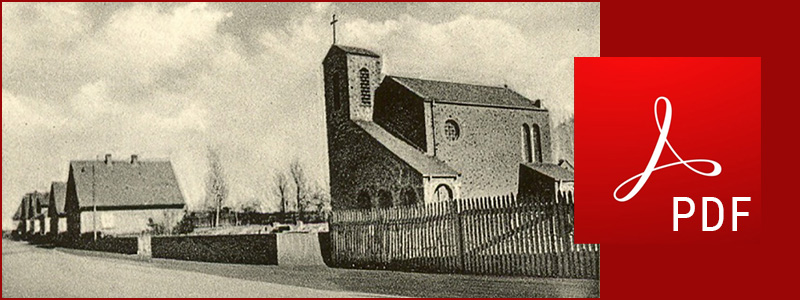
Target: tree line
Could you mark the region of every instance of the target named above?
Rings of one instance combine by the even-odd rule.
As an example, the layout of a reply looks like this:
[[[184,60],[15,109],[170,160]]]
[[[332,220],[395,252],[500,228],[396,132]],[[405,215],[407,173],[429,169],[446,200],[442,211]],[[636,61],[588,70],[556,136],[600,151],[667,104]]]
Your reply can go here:
[[[306,176],[306,167],[297,158],[293,159],[284,170],[279,169],[274,172],[271,183],[266,184],[267,190],[263,199],[255,198],[245,199],[234,206],[229,204],[229,189],[218,148],[209,146],[207,150],[208,168],[205,185],[206,190],[204,208],[203,213],[214,213],[213,227],[219,225],[221,214],[233,212],[236,219],[236,224],[240,222],[238,213],[264,213],[264,207],[271,201],[277,201],[279,214],[292,216],[292,221],[324,218],[330,210],[330,197],[324,186],[320,182],[311,180]]]

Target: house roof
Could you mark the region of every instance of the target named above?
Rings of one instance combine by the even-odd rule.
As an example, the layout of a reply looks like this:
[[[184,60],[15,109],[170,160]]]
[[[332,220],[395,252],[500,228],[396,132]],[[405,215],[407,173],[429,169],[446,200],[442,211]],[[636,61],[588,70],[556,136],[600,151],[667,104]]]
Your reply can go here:
[[[23,199],[18,207],[11,220],[18,221],[22,219],[22,212],[24,204],[25,203]]]
[[[54,209],[58,213],[65,213],[65,204],[67,185],[65,182],[52,182],[51,186],[50,197],[53,201],[55,207],[50,209]]]
[[[434,176],[457,176],[460,174],[442,161],[427,155],[410,145],[394,136],[375,123],[366,121],[357,121],[354,122],[367,132],[371,136],[393,153],[423,175]]]
[[[530,109],[541,110],[541,101],[532,101],[509,88],[458,83],[393,76],[385,76],[388,78],[397,82],[419,96],[428,101],[501,107]]]
[[[524,163],[523,165],[539,173],[556,180],[570,181],[574,181],[574,173],[558,165],[549,163]]]
[[[49,192],[44,192],[46,193],[36,193],[36,199],[39,207],[49,207]]]
[[[334,45],[330,48],[333,49],[337,49],[349,54],[353,54],[357,55],[375,57],[379,57],[381,56],[372,51],[366,49],[348,46],[340,45]]]
[[[170,161],[140,161],[133,163],[126,161],[112,161],[108,163],[101,161],[71,161],[70,166],[70,171],[75,183],[75,187],[80,207],[91,207],[95,206],[112,207],[183,205],[185,202]]]

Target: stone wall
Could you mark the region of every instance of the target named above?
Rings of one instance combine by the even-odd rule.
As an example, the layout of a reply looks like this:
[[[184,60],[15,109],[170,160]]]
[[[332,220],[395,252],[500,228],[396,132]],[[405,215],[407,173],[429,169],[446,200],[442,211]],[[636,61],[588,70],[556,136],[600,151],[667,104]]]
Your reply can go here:
[[[551,162],[550,129],[549,113],[544,110],[531,110],[499,108],[452,104],[435,103],[432,109],[433,138],[436,156],[461,173],[461,197],[468,198],[510,194],[517,192],[519,164],[524,161],[522,138],[522,126],[526,123],[530,126],[535,123],[540,127],[543,162]],[[455,120],[459,127],[460,137],[454,141],[447,140],[444,133],[444,123],[449,120]]]
[[[422,175],[397,157],[374,139],[356,124],[350,121],[343,121],[334,130],[334,134],[329,140],[329,154],[331,193],[331,203],[333,209],[346,209],[376,207],[380,206],[378,195],[388,192],[391,196],[393,205],[413,204],[403,199],[414,198],[420,203],[423,199],[423,188]],[[358,197],[367,197],[369,201],[369,206],[365,206]]]
[[[372,121],[372,107],[375,103],[374,93],[371,105],[363,105],[360,96],[360,80],[358,72],[363,66],[369,70],[373,93],[380,82],[380,58],[350,55],[339,52],[330,54],[323,63],[325,79],[326,116],[331,194],[331,204],[333,209],[346,209],[376,207],[380,205],[378,195],[390,195],[394,205],[405,204],[402,199],[408,199],[410,195],[422,202],[424,192],[421,175],[377,142],[350,119]]]

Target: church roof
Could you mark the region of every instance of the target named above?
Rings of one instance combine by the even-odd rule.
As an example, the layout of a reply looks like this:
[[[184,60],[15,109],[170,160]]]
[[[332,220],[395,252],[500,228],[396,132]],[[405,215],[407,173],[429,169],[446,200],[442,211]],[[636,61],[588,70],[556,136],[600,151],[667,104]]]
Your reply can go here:
[[[356,120],[355,123],[363,129],[370,135],[390,151],[423,175],[436,176],[458,176],[458,172],[453,169],[445,163],[433,157],[427,155],[403,141],[397,138],[375,123],[366,121],[360,121]]]
[[[549,163],[524,163],[523,165],[535,171],[553,179],[558,180],[570,181],[574,181],[574,173],[558,165]]]
[[[348,46],[340,45],[334,45],[330,48],[333,49],[338,49],[346,53],[351,54],[366,56],[375,57],[379,57],[381,56],[372,51],[366,49]]]
[[[532,101],[509,88],[459,83],[393,76],[386,76],[402,85],[427,101],[431,101],[447,103],[455,103],[501,107],[532,109],[542,109],[540,100]]]
[[[170,161],[138,161],[134,163],[126,161],[112,161],[108,163],[101,161],[71,161],[70,166],[71,176],[74,180],[75,187],[80,207],[90,207],[94,205],[107,207],[167,206],[172,207],[185,204],[184,200]]]
[[[67,190],[65,182],[52,182],[51,187],[50,196],[54,201],[55,208],[50,208],[59,213],[65,213],[65,208],[66,190]]]

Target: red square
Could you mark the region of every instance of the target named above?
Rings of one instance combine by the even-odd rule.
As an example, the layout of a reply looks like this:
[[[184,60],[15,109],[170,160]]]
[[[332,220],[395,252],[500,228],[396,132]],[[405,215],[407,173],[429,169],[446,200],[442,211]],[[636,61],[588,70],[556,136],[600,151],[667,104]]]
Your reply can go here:
[[[761,79],[760,58],[575,58],[575,160],[577,189],[575,215],[576,243],[629,243],[718,242],[752,240],[760,230],[761,206]],[[690,197],[695,209],[692,217],[677,219],[679,231],[674,231],[673,197]],[[625,202],[615,200],[614,191],[620,187],[616,198],[624,198],[640,180],[632,177],[644,173],[652,158],[654,170],[635,195]],[[733,197],[750,197],[750,202],[737,202],[737,211],[750,215],[735,217],[738,231],[733,231]],[[720,224],[718,206],[710,201],[704,210],[703,197],[716,197],[722,205],[722,220]],[[670,151],[670,147],[697,172],[680,163],[661,169],[656,168],[681,161]],[[716,231],[703,231],[703,213],[708,215],[707,226],[721,225]],[[714,161],[722,168],[717,176],[703,176],[715,170],[711,163],[697,159]],[[690,204],[680,201],[678,213],[688,213]],[[663,149],[656,151],[662,133],[668,143],[661,143]],[[667,118],[667,103],[671,108],[671,117]],[[630,178],[629,184],[620,185]]]

